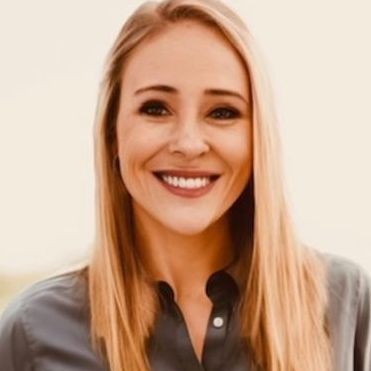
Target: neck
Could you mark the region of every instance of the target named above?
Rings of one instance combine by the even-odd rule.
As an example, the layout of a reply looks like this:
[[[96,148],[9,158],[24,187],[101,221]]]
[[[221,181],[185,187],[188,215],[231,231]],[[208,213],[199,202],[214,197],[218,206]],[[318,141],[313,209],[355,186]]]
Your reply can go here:
[[[217,221],[206,230],[199,234],[190,236],[178,234],[160,227],[156,225],[155,229],[153,224],[147,222],[139,221],[136,233],[137,243],[141,260],[145,268],[156,281],[162,280],[167,282],[172,286],[176,298],[192,296],[200,296],[204,294],[206,281],[210,275],[216,271],[225,267],[233,260],[233,249],[231,245],[229,226],[226,216]]]

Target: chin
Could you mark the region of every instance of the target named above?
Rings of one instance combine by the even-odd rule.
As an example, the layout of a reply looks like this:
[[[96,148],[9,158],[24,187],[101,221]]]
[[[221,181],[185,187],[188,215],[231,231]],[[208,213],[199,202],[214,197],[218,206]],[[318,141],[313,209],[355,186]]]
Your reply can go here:
[[[169,223],[165,224],[165,227],[170,230],[180,235],[188,236],[192,236],[197,235],[205,231],[211,224],[211,222],[207,223],[198,222],[198,221],[194,219],[192,220],[178,220],[174,219]]]

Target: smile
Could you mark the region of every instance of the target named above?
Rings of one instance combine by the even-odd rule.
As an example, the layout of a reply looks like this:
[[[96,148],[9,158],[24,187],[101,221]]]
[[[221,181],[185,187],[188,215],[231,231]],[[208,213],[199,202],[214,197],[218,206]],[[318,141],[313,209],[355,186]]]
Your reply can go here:
[[[163,181],[164,181],[168,184],[173,185],[171,186],[187,189],[197,189],[205,187],[206,185],[210,183],[211,179],[211,177],[205,177],[199,178],[201,177],[193,178],[188,178],[171,176],[162,174],[161,176]]]
[[[186,197],[199,197],[209,192],[213,187],[215,182],[219,177],[219,175],[205,176],[190,177],[169,175],[161,172],[155,172],[154,175],[168,191],[179,196]]]

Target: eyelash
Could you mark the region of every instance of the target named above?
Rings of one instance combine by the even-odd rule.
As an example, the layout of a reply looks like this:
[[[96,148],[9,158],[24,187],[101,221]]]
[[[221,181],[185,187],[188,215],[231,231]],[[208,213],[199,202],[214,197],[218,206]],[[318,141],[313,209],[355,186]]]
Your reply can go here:
[[[157,117],[167,116],[169,113],[169,111],[164,103],[160,101],[148,101],[143,104],[139,109],[139,113],[145,115]],[[214,119],[219,120],[228,120],[235,119],[241,117],[241,113],[236,109],[231,107],[225,106],[220,106],[211,111],[211,113],[219,112],[218,113],[222,112],[227,113],[227,117],[214,117]],[[164,114],[163,112],[164,108],[167,112]],[[159,110],[162,111],[159,114]]]

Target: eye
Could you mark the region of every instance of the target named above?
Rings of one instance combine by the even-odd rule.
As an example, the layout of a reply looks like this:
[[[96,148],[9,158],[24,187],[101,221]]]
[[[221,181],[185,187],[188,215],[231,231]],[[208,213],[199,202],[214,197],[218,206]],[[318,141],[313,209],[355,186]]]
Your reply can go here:
[[[152,100],[154,101],[148,101],[143,104],[139,109],[139,113],[151,116],[164,116],[169,114],[169,112],[164,103],[160,101]]]
[[[218,120],[223,120],[234,119],[240,117],[241,115],[239,111],[233,108],[225,107],[220,107],[216,109],[214,109],[211,113],[211,117]]]

